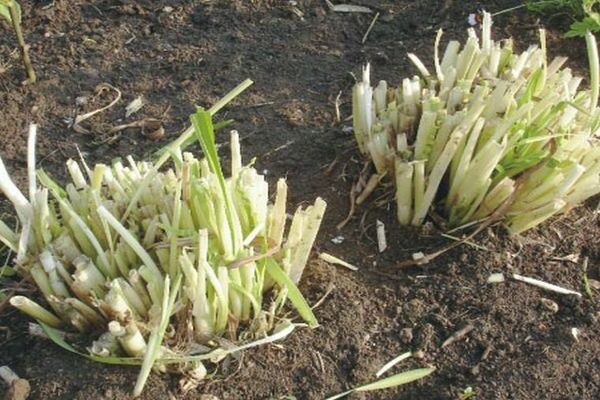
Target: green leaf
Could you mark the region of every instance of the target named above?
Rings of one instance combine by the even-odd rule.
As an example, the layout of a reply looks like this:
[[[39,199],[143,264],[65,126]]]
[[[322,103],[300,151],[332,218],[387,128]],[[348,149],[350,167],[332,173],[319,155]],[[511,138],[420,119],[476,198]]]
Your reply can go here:
[[[215,114],[222,108],[243,92],[245,90],[253,84],[253,81],[249,79],[246,79],[228,93],[208,110],[211,116]]]
[[[8,7],[6,5],[0,4],[0,16],[4,18],[10,23],[12,22],[10,14]]]
[[[564,36],[568,38],[577,37],[584,37],[587,31],[596,32],[600,31],[600,23],[596,18],[588,16],[580,21],[576,21],[570,26],[570,30]]]
[[[378,381],[364,385],[354,389],[356,391],[368,391],[379,390],[402,385],[418,380],[427,376],[431,374],[436,368],[421,368],[400,373]]]
[[[227,355],[280,340],[288,336],[297,327],[303,325],[289,323],[269,336],[245,344],[225,349],[221,348],[217,348],[207,353],[185,356],[187,355],[170,356],[156,359],[154,363],[161,364],[176,364],[220,359]],[[87,354],[77,350],[63,339],[60,330],[51,327],[37,320],[37,322],[52,341],[63,349],[92,361],[112,365],[122,365],[137,366],[142,365],[143,359],[135,357],[100,356]]]
[[[247,79],[233,89],[208,110],[211,116],[212,116],[228,103],[253,84],[253,80]],[[194,136],[194,127],[192,126],[187,129],[174,141],[167,145],[166,147],[182,149],[182,144],[186,143],[190,138]],[[162,153],[158,159],[155,166],[158,168],[168,160],[169,156],[169,151],[162,151]]]
[[[37,178],[43,186],[49,189],[50,191],[56,198],[65,199],[67,198],[67,194],[63,188],[58,184],[42,169],[38,169],[36,172]]]
[[[326,400],[335,400],[346,396],[351,393],[356,392],[371,391],[385,389],[406,384],[425,377],[431,374],[436,369],[432,367],[433,368],[424,368],[412,370],[397,374],[384,379],[360,386],[327,398]]]
[[[224,128],[228,126],[234,122],[231,118],[227,120],[219,121],[214,124],[214,130],[217,131]],[[196,138],[193,136],[189,136],[179,147],[182,152],[191,145],[196,142]],[[155,157],[159,157],[166,153],[173,151],[170,144],[155,152],[154,155]]]
[[[241,234],[241,229],[235,229],[239,226],[239,222],[236,217],[233,201],[230,193],[226,186],[226,182],[224,177],[216,147],[214,129],[211,113],[203,109],[200,109],[190,117],[194,129],[194,133],[201,146],[208,163],[211,170],[217,177],[225,204],[225,210],[228,224],[231,232],[231,236],[233,247],[233,256],[240,249],[242,241]]]
[[[161,312],[161,317],[159,326],[152,330],[148,343],[141,369],[137,379],[133,393],[134,397],[138,397],[142,392],[150,373],[158,358],[160,353],[160,349],[173,309],[176,298],[179,294],[179,290],[183,275],[179,274],[175,279],[172,289],[169,276],[165,277],[163,297]]]
[[[279,266],[272,258],[266,258],[265,263],[266,271],[280,287],[287,289],[289,299],[297,310],[300,315],[307,323],[313,329],[319,325],[317,320],[310,307],[298,288],[291,279]]]
[[[0,0],[0,16],[4,17],[8,22],[12,24],[12,20],[9,7],[13,7],[16,11],[18,21],[17,22],[19,25],[21,22],[21,7],[16,1],[12,0]]]

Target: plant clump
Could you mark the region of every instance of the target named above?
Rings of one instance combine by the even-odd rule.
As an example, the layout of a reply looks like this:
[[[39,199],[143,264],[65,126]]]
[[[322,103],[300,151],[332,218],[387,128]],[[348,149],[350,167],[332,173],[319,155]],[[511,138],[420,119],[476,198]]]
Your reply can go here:
[[[582,79],[563,66],[567,58],[559,57],[548,63],[545,32],[540,30],[540,46],[531,46],[522,53],[515,52],[512,39],[497,42],[491,39],[491,16],[484,13],[481,38],[471,28],[463,48],[457,41],[450,41],[442,57],[438,53],[442,32],[438,32],[434,48],[434,70],[433,74],[413,53],[408,56],[422,75],[404,79],[397,89],[381,80],[375,88],[371,87],[369,65],[364,69],[362,80],[353,89],[353,120],[355,137],[360,151],[372,160],[379,177],[386,176],[395,183],[398,221],[402,224],[421,225],[434,206],[453,227],[489,218],[502,219],[512,234],[520,233],[556,214],[565,212],[600,191],[600,146],[597,136],[600,130],[598,50],[594,36],[588,33],[586,37],[591,72],[590,89],[580,90]]]
[[[236,342],[252,340],[259,344],[288,334],[294,325],[281,315],[283,305],[288,298],[309,326],[317,326],[315,317],[296,286],[302,275],[327,204],[319,198],[311,205],[296,210],[287,229],[287,184],[282,178],[277,182],[273,204],[269,200],[269,184],[252,165],[242,165],[238,133],[231,132],[231,177],[225,178],[217,153],[211,114],[200,109],[191,119],[195,136],[201,144],[205,157],[200,159],[176,146],[167,147],[174,168],[158,169],[162,162],[135,161],[131,156],[110,165],[98,164],[92,167],[69,159],[67,166],[71,181],[63,188],[42,171],[35,171],[35,126],[31,127],[28,151],[29,198],[14,185],[0,159],[0,188],[13,203],[20,221],[20,233],[0,222],[0,239],[15,252],[17,269],[35,283],[46,303],[42,306],[23,296],[12,297],[11,303],[40,322],[45,328],[74,329],[96,339],[88,347],[90,358],[102,362],[142,364],[142,369],[134,394],[139,394],[152,366],[182,365],[200,378],[207,374],[202,359],[215,361],[234,350],[218,346],[221,337]],[[236,349],[253,345],[246,343]]]

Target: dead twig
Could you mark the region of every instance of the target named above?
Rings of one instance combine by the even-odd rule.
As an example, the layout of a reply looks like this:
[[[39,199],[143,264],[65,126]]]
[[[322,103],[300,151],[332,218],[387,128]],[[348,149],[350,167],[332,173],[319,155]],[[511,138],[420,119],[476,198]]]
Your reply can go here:
[[[335,100],[336,121],[336,123],[341,123],[340,103],[340,100],[342,93],[340,90]]]
[[[336,230],[341,230],[350,220],[353,216],[355,211],[356,197],[356,191],[358,183],[354,183],[351,188],[349,193],[350,205],[350,209],[345,219],[336,225]]]
[[[322,304],[329,295],[335,288],[335,285],[332,283],[330,283],[325,293],[311,308],[313,310],[315,309]]]
[[[379,18],[380,13],[378,12],[377,12],[371,22],[369,26],[362,39],[361,43],[364,44],[366,41],[378,18]]]
[[[444,348],[456,342],[461,340],[469,333],[475,328],[473,324],[467,324],[466,326],[452,334],[448,339],[445,340],[441,346],[441,348]]]

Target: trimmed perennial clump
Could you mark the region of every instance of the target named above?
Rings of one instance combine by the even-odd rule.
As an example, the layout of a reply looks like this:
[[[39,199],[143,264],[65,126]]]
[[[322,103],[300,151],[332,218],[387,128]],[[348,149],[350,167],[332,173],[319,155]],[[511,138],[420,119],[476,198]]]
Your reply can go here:
[[[362,81],[356,84],[353,93],[353,117],[355,137],[361,152],[372,159],[378,179],[385,175],[395,183],[398,221],[402,224],[421,225],[433,206],[446,218],[452,227],[491,218],[503,220],[511,233],[516,234],[533,227],[556,214],[564,212],[600,192],[600,145],[597,137],[600,130],[600,112],[598,108],[599,68],[596,40],[589,32],[586,37],[591,72],[590,89],[580,91],[581,77],[574,76],[569,68],[562,68],[567,58],[559,57],[548,63],[544,30],[540,31],[540,46],[532,46],[522,53],[514,53],[512,39],[496,42],[491,39],[491,16],[485,13],[480,39],[472,28],[463,47],[456,41],[450,41],[441,60],[438,51],[442,31],[438,32],[434,49],[435,73],[431,73],[413,53],[408,55],[422,76],[404,79],[398,88],[392,88],[383,80],[375,88],[371,87],[369,65],[364,69]]]
[[[95,339],[85,355],[97,361],[143,365],[134,394],[140,393],[152,366],[182,365],[200,379],[206,374],[203,360],[217,361],[233,351],[284,337],[296,325],[281,316],[282,307],[288,298],[309,326],[317,326],[316,319],[296,286],[302,275],[327,204],[319,197],[313,205],[295,210],[286,236],[286,213],[287,185],[284,179],[278,180],[274,201],[270,204],[268,182],[252,165],[242,165],[238,133],[231,133],[231,177],[225,178],[218,158],[210,112],[201,110],[191,117],[194,130],[206,157],[200,160],[178,147],[186,140],[178,140],[157,163],[135,161],[131,156],[110,166],[99,163],[92,168],[71,160],[66,163],[72,181],[62,188],[42,171],[35,171],[35,125],[30,130],[28,151],[29,197],[25,197],[13,183],[0,159],[0,188],[13,203],[20,221],[20,234],[0,222],[0,239],[15,252],[17,269],[35,283],[47,305],[43,307],[23,296],[11,297],[11,303],[40,322],[48,331],[73,328]],[[235,342],[245,342],[240,346],[219,348],[220,336]],[[175,168],[158,170],[170,156]],[[74,348],[62,341],[63,347]]]

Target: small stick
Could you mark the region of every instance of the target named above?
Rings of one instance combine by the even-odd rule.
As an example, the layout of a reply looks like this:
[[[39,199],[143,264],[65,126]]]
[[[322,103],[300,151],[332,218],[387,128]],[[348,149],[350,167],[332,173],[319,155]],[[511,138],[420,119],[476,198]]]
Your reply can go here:
[[[121,91],[117,88],[107,83],[104,83],[98,86],[98,88],[103,88],[105,87],[112,90],[116,92],[116,96],[109,104],[105,106],[82,115],[77,115],[74,120],[72,128],[78,133],[85,134],[91,132],[87,129],[82,127],[80,124],[84,121],[99,113],[104,111],[112,107],[121,99],[122,95]]]
[[[379,253],[381,253],[385,251],[387,247],[386,235],[385,231],[385,227],[384,223],[377,219],[376,221],[377,239],[378,245],[378,249]]]
[[[412,356],[412,352],[407,352],[402,354],[401,354],[387,363],[376,373],[376,377],[379,377],[398,363]]]
[[[336,230],[341,230],[350,220],[354,214],[355,210],[356,202],[356,191],[358,184],[354,183],[351,188],[349,193],[350,203],[350,209],[345,219],[336,225]]]
[[[342,94],[342,90],[341,92],[340,90],[335,100],[336,121],[336,123],[341,123],[340,103],[340,98]]]
[[[524,282],[540,288],[552,291],[557,293],[564,294],[572,294],[577,296],[582,297],[581,293],[568,289],[552,284],[533,278],[522,276],[517,274],[513,274],[512,278],[518,281]]]
[[[380,14],[378,11],[372,20],[369,26],[362,39],[362,44],[364,44],[365,43],[367,39],[369,34],[373,28]]]
[[[472,324],[468,324],[463,328],[457,331],[448,338],[441,346],[441,348],[444,348],[449,345],[462,339],[470,332],[475,328]]]
[[[335,285],[331,284],[330,284],[327,289],[325,293],[311,308],[313,310],[320,306],[335,288]]]
[[[593,294],[591,288],[587,273],[588,265],[589,258],[586,256],[583,261],[582,267],[583,271],[583,275],[582,279],[585,292],[587,296],[591,299],[593,298]]]
[[[345,267],[353,271],[357,271],[358,267],[355,266],[334,256],[327,253],[319,253],[319,258],[324,261],[331,264],[338,265]]]
[[[356,204],[359,205],[363,203],[370,195],[376,188],[379,182],[383,176],[381,176],[377,174],[373,174],[369,179],[366,184],[364,189],[360,194],[356,200]]]
[[[469,245],[480,250],[489,251],[489,249],[485,247],[468,240],[465,240],[461,242],[468,245]],[[441,233],[441,236],[451,240],[457,241],[461,241],[462,239],[452,235],[445,233]]]

